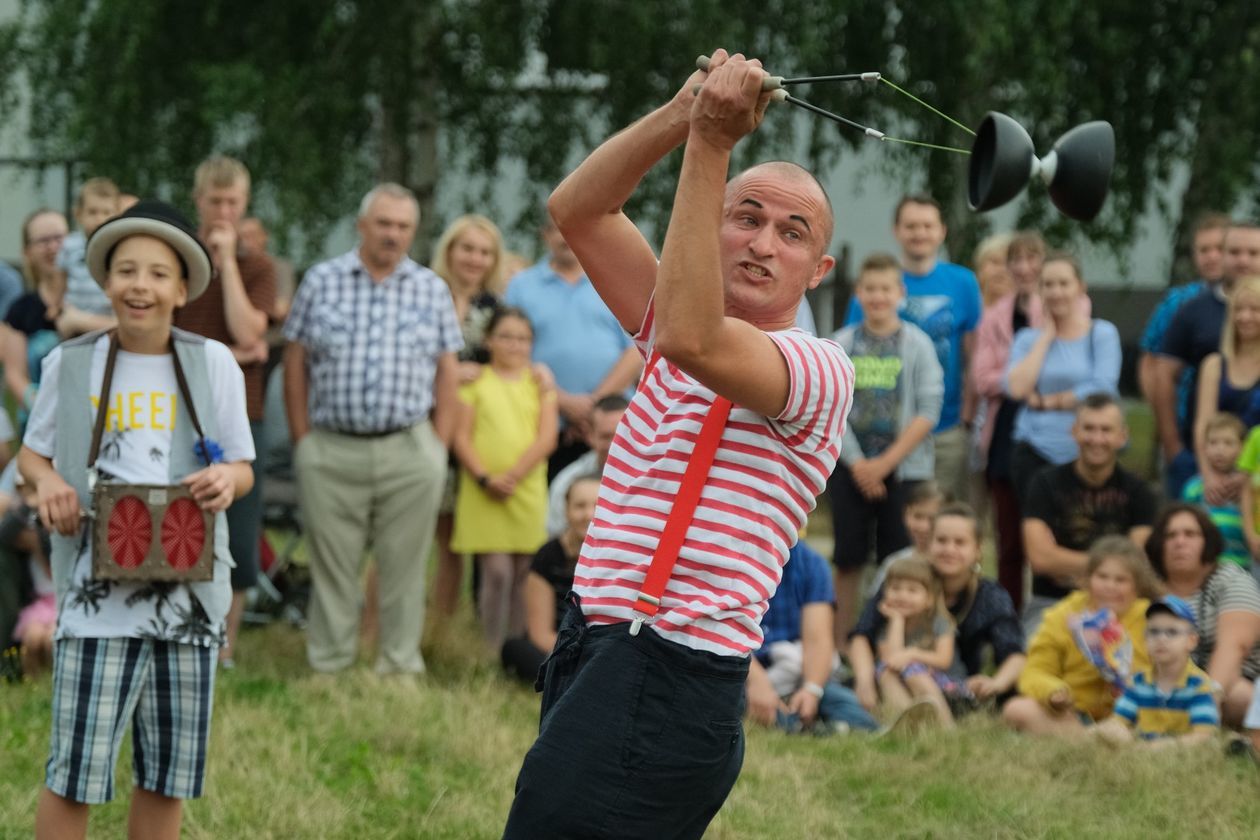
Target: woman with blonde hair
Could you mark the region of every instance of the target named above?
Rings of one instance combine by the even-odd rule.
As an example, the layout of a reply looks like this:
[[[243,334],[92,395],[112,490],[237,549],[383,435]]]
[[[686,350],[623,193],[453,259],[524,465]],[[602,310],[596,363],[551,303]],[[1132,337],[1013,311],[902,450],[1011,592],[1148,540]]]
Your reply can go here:
[[[465,347],[460,356],[461,362],[486,362],[486,351],[482,345],[485,325],[506,288],[504,249],[501,233],[491,220],[479,214],[466,214],[455,219],[440,236],[435,247],[432,268],[449,286],[464,333]],[[471,381],[480,370],[461,366],[461,382]]]
[[[476,380],[490,357],[484,343],[488,325],[499,306],[505,286],[505,251],[500,231],[491,220],[482,215],[468,214],[456,218],[440,236],[435,247],[432,268],[447,284],[450,289],[464,338],[464,348],[459,354],[459,384],[465,385]],[[450,617],[456,610],[463,580],[463,557],[451,550],[458,469],[448,470],[448,483],[437,522],[438,566],[434,583],[434,607],[440,617]]]
[[[972,260],[982,296],[983,307],[986,309],[1014,290],[1013,280],[1007,264],[1008,258],[1008,251],[1014,237],[1013,233],[998,233],[985,237],[976,248]]]
[[[1241,419],[1248,430],[1260,423],[1260,277],[1253,276],[1238,280],[1227,300],[1220,350],[1205,357],[1199,369],[1194,430],[1194,450],[1207,493],[1215,498],[1215,487],[1226,480],[1226,476],[1217,473],[1205,459],[1206,425],[1213,416],[1223,412],[1233,414]]]

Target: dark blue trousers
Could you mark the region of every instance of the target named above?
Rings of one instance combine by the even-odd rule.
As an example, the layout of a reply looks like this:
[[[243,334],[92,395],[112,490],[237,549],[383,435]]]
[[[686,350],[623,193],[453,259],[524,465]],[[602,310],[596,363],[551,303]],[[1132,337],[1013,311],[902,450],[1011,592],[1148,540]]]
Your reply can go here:
[[[703,653],[665,640],[645,625],[637,637],[629,634],[629,623],[588,628],[574,600],[561,626],[556,646],[541,671],[537,687],[543,691],[540,735],[524,759],[504,838],[700,838],[733,787],[742,765],[744,746],[742,722],[748,659]]]

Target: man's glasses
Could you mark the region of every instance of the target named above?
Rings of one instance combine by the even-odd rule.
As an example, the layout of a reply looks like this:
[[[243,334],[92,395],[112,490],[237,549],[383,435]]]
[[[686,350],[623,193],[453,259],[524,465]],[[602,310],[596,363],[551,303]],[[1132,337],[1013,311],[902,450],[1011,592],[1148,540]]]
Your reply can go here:
[[[1187,635],[1187,631],[1181,628],[1167,627],[1147,627],[1145,631],[1146,637],[1150,639],[1157,639],[1161,638],[1174,639]]]

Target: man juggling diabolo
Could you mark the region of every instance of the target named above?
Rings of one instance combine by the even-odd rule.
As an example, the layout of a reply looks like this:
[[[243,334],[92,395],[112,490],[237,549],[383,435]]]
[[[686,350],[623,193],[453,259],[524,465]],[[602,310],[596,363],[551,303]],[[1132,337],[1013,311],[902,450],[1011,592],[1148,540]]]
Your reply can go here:
[[[790,549],[836,463],[853,389],[853,367],[842,348],[793,328],[805,291],[818,285],[835,263],[827,253],[835,220],[830,202],[817,178],[792,162],[764,162],[726,181],[733,146],[758,127],[772,98],[809,111],[876,138],[969,155],[968,202],[972,210],[987,211],[1012,200],[1031,181],[1044,182],[1051,201],[1068,217],[1088,221],[1101,212],[1114,159],[1114,131],[1102,120],[1074,127],[1039,159],[1027,131],[1004,113],[988,112],[975,132],[931,108],[975,137],[971,150],[894,138],[793,97],[786,88],[819,82],[880,82],[911,96],[876,72],[793,78],[771,77],[757,60],[719,50],[707,57],[670,101],[604,142],[553,192],[548,209],[594,286],[646,360],[642,380],[619,426],[603,471],[598,504],[578,561],[567,615],[536,686],[543,693],[540,732],[520,771],[504,837],[701,837],[737,779],[743,759],[742,711],[749,654],[761,645],[760,619],[779,582]],[[682,168],[660,260],[622,209],[640,181],[660,160],[685,143]],[[805,719],[816,714],[817,696],[812,708],[793,709]]]
[[[539,737],[525,758],[505,833],[506,837],[700,837],[738,777],[743,757],[742,715],[748,655],[761,644],[760,619],[779,581],[787,555],[835,464],[852,391],[852,367],[843,349],[792,327],[805,291],[817,285],[835,262],[826,254],[834,224],[830,201],[816,178],[793,163],[767,162],[726,181],[732,148],[760,124],[768,101],[760,62],[718,50],[706,71],[696,71],[670,101],[599,146],[552,194],[549,210],[599,292],[647,361],[643,378],[616,434],[603,475],[596,514],[580,554],[571,601],[555,650],[541,672],[542,718]],[[660,261],[622,208],[646,172],[684,142],[683,166]]]

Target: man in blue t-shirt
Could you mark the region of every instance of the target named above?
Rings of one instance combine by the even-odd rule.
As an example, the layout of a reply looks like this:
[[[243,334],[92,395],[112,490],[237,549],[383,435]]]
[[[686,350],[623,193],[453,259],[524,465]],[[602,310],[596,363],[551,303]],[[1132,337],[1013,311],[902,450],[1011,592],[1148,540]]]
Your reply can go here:
[[[587,451],[593,407],[602,397],[622,393],[636,381],[642,362],[628,335],[598,295],[573,252],[548,216],[541,233],[549,255],[513,277],[505,295],[506,304],[523,309],[532,324],[534,334],[532,359],[547,366],[555,376],[562,424],[558,445],[548,462],[548,480]]]
[[[938,260],[938,254],[947,233],[938,201],[926,195],[909,195],[900,200],[894,213],[894,234],[901,247],[901,260],[906,291],[901,313],[902,318],[923,330],[933,342],[945,379],[944,401],[934,435],[936,481],[941,488],[962,499],[969,498],[967,455],[967,434],[972,418],[964,415],[965,375],[982,309],[979,287],[974,273],[965,267]],[[863,316],[860,304],[852,298],[845,321],[846,325],[860,322]]]
[[[1159,363],[1159,354],[1169,327],[1181,306],[1221,280],[1223,269],[1223,245],[1225,233],[1230,225],[1230,217],[1217,213],[1208,213],[1198,220],[1192,234],[1192,258],[1196,279],[1169,288],[1149,318],[1139,341],[1138,384],[1143,396],[1154,409],[1157,440],[1163,446],[1166,463],[1174,457],[1179,448],[1177,430],[1186,422],[1194,384],[1193,370],[1184,370],[1177,381],[1166,381]],[[1159,424],[1175,417],[1175,424],[1166,429]]]
[[[770,599],[761,623],[764,644],[752,657],[746,682],[747,714],[753,721],[790,732],[809,731],[821,734],[847,730],[874,731],[878,725],[853,692],[833,678],[835,655],[832,630],[835,604],[831,573],[827,561],[800,538],[790,551],[779,586]]]
[[[1171,387],[1187,369],[1196,374],[1204,358],[1220,349],[1228,296],[1237,280],[1260,273],[1260,221],[1234,222],[1224,236],[1223,276],[1221,280],[1181,306],[1166,331],[1160,350],[1158,373],[1166,387]],[[1165,461],[1166,490],[1171,498],[1180,498],[1185,483],[1198,471],[1203,475],[1205,499],[1215,506],[1233,493],[1223,484],[1240,479],[1221,475],[1196,463],[1193,440],[1196,401],[1192,399],[1188,404],[1184,422],[1177,424],[1175,414],[1175,404],[1171,401],[1156,403],[1156,411],[1163,413],[1157,422]]]

